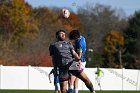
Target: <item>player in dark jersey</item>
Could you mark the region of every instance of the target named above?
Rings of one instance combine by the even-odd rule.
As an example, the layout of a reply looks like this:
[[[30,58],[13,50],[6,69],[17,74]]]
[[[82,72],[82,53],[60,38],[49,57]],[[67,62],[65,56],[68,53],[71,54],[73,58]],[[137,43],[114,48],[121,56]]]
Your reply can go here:
[[[83,69],[71,70],[68,69],[71,67],[74,63],[75,65],[75,60],[74,62],[73,57],[75,58],[78,63],[81,63],[78,61],[81,61],[80,57],[78,55],[74,50],[74,48],[71,44],[66,41],[65,40],[66,36],[65,38],[65,31],[61,30],[57,32],[56,33],[56,37],[57,41],[51,44],[49,48],[50,54],[52,56],[53,66],[54,64],[54,69],[58,71],[59,75],[59,79],[60,85],[61,93],[66,93],[67,86],[70,74],[69,76],[69,72],[70,73],[81,79],[89,89],[92,93],[95,93],[93,87],[92,83],[91,82],[84,72],[83,73]],[[78,66],[76,63],[76,67]],[[55,68],[59,68],[59,70],[57,69]]]
[[[61,93],[60,90],[59,78],[57,73],[56,73],[54,69],[52,69],[49,74],[48,76],[49,78],[50,83],[52,83],[51,78],[52,77],[50,77],[52,73],[54,77],[54,83],[55,89],[55,93]]]

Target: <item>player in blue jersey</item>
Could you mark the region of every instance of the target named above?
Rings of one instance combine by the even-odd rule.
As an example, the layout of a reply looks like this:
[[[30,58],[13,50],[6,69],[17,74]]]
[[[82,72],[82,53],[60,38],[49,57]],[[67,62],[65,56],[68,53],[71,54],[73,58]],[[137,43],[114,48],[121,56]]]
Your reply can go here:
[[[49,74],[48,76],[49,78],[50,83],[52,83],[51,79],[50,75],[51,76],[52,73],[54,77],[54,81],[55,91],[54,93],[61,93],[60,90],[59,78],[57,72],[56,73],[54,69],[52,69]]]
[[[74,46],[75,50],[79,56],[81,60],[81,64],[80,62],[82,68],[84,69],[86,65],[85,55],[86,49],[86,42],[84,37],[79,34],[81,33],[77,30],[74,30],[69,33],[69,38],[72,42]],[[69,83],[70,85],[69,84],[69,89],[70,93],[72,90],[74,93],[78,93],[78,83],[79,79],[76,77],[72,75],[71,76]]]

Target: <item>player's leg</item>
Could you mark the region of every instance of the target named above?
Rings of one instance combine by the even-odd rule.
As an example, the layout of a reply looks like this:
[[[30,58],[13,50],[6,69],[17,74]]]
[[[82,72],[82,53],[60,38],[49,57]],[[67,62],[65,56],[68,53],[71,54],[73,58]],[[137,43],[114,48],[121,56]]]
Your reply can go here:
[[[71,74],[69,82],[69,92],[72,93],[78,93],[78,81],[79,79],[73,75]]]
[[[69,69],[68,68],[64,66],[65,67],[59,67],[59,77],[60,87],[61,93],[66,93],[67,89],[68,82],[69,78]]]
[[[60,82],[58,82],[57,85],[57,89],[58,93],[61,93],[60,84]]]
[[[71,63],[71,64],[69,68],[70,73],[69,86],[68,92],[71,93],[78,93],[76,92],[75,91],[75,87],[77,92],[78,87],[78,83],[77,85],[78,81],[76,81],[76,77],[78,80],[78,78],[71,74],[71,71],[75,71],[80,69],[80,65],[79,62],[75,62]],[[78,66],[78,67],[77,68],[77,66]]]
[[[61,84],[57,83],[55,85],[55,93],[61,93],[60,90],[60,85]]]
[[[76,84],[74,84],[75,88],[74,91],[76,92],[74,93],[78,93],[78,84],[79,78],[76,78],[74,83]]]
[[[84,72],[82,68],[81,70],[74,70],[76,71],[72,70],[69,72],[71,73],[83,81],[89,90],[93,93],[95,93],[95,91],[93,87],[93,84],[92,83]]]
[[[56,83],[55,84],[55,93],[61,93],[60,88],[60,83],[58,82]]]
[[[101,91],[101,89],[100,78],[102,77],[98,76],[97,75],[96,80],[98,85]]]
[[[98,76],[94,79],[96,79],[98,86],[99,84],[99,80]]]
[[[68,92],[72,93],[73,91],[74,93],[74,84],[76,77],[71,74],[69,80],[69,87]]]
[[[55,93],[60,93],[60,87],[58,75],[55,75],[54,78],[54,83],[55,89]]]
[[[76,78],[74,83],[75,87],[74,91],[76,92],[74,93],[78,93],[78,86],[79,78]],[[81,62],[81,68],[84,69],[85,69],[86,63],[87,62]]]
[[[100,83],[101,77],[99,75],[98,80],[98,85],[100,88],[101,91],[101,84]]]
[[[93,84],[92,83],[84,72],[82,72],[78,75],[76,76],[81,79],[85,84],[90,91],[93,92],[94,92]]]
[[[60,82],[60,85],[61,93],[66,93],[67,91],[67,87],[68,81],[62,81],[64,82]]]

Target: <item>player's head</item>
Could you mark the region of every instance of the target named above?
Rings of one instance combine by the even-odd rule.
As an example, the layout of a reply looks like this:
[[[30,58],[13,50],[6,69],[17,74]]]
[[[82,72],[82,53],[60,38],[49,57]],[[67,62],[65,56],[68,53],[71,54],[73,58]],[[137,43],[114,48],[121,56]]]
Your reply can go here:
[[[100,65],[98,65],[97,68],[100,68]]]
[[[65,39],[66,35],[65,37],[65,31],[64,30],[60,30],[56,32],[56,39],[60,41],[66,40]]]
[[[69,34],[69,39],[71,40],[75,40],[79,38],[80,38],[80,34],[79,30],[72,30]]]

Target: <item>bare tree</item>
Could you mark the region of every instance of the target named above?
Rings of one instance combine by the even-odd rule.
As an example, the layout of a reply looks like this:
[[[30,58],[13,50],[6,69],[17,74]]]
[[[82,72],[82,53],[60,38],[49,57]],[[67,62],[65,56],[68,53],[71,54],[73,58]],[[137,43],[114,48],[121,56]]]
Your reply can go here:
[[[78,12],[78,14],[80,17],[81,22],[84,27],[85,33],[87,44],[87,48],[93,49],[94,51],[94,55],[95,53],[101,55],[103,54],[104,44],[104,39],[106,34],[112,30],[116,30],[121,31],[124,27],[125,29],[126,20],[124,19],[122,19],[122,17],[118,15],[117,14],[115,9],[113,9],[109,6],[101,5],[102,4],[97,4],[85,3],[87,4],[81,7],[79,7]],[[120,15],[121,15],[122,9],[120,12]],[[96,61],[99,61],[97,60],[93,59]],[[124,15],[124,12],[123,13]],[[125,25],[122,25],[123,24]]]

